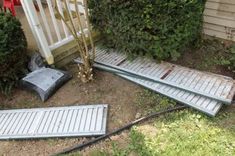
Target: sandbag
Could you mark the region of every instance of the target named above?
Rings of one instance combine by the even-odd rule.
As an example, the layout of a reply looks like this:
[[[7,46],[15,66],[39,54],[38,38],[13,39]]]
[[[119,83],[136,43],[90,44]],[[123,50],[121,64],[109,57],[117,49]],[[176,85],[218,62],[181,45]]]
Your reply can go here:
[[[56,69],[47,68],[43,67],[45,68],[41,68],[30,73],[25,77],[21,80],[21,86],[30,90],[32,90],[36,92],[40,97],[43,102],[44,102],[49,98],[65,83],[72,78],[72,75],[65,71],[58,70]]]

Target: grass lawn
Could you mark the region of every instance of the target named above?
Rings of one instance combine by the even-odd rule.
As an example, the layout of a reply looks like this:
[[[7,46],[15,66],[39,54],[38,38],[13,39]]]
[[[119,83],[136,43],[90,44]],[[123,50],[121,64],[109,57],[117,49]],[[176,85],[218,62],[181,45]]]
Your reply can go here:
[[[219,155],[225,155],[230,156],[235,155],[235,126],[226,127],[226,120],[232,116],[231,114],[224,114],[215,119],[209,118],[199,113],[196,113],[190,110],[184,110],[167,116],[166,118],[162,118],[153,122],[150,127],[157,130],[155,134],[149,133],[148,126],[142,125],[138,127],[133,128],[130,134],[131,141],[130,145],[130,149],[142,156],[153,155],[193,155],[197,156],[200,155],[212,155],[210,156]]]

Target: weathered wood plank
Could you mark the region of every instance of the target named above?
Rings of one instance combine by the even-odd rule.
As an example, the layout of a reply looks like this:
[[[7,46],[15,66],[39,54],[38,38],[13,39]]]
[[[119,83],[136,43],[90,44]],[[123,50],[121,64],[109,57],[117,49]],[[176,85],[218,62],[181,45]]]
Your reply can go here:
[[[212,9],[206,8],[204,12],[204,15],[209,16],[215,17],[217,18],[221,18],[223,19],[235,21],[235,12],[231,12],[223,11]]]
[[[215,37],[228,40],[234,41],[235,29],[235,0],[208,0],[206,3],[204,14],[204,19],[203,30],[204,34]]]
[[[206,0],[209,2],[214,2],[228,4],[234,4],[235,6],[235,1],[233,0]]]
[[[231,12],[235,12],[235,5],[233,4],[220,3],[207,1],[206,6],[206,8],[214,9],[217,10]]]
[[[210,23],[218,25],[225,26],[233,28],[235,28],[235,21],[223,19],[224,18],[213,17],[205,15],[204,18],[204,22]]]
[[[54,57],[55,63],[55,64],[57,67],[61,67],[67,64],[77,57],[79,56],[79,52],[76,48],[77,45],[75,41],[74,40],[60,47],[53,50],[52,53]],[[101,39],[99,33],[95,32],[92,33],[94,34],[92,34],[94,42],[95,42]],[[88,38],[87,40],[88,46],[90,45]]]
[[[227,34],[231,34],[229,35],[235,34],[235,28],[234,28],[223,26],[218,25],[209,23],[204,23],[203,28],[208,29],[210,29],[220,32]]]
[[[225,33],[210,29],[204,28],[203,31],[204,33],[210,36],[219,37],[217,38],[225,39],[233,41],[235,41],[235,37],[230,37],[230,35],[228,35]]]
[[[74,53],[66,57],[60,61],[56,62],[55,65],[55,66],[59,68],[63,67],[69,63],[72,62],[73,59],[77,58],[79,54],[78,53]]]

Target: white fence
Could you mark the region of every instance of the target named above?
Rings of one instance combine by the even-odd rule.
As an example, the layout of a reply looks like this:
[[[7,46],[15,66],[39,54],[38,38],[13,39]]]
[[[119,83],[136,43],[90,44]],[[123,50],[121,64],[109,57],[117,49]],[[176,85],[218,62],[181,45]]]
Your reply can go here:
[[[72,18],[75,10],[74,0],[42,0],[44,1],[38,0],[21,0],[22,6],[24,10],[25,14],[30,26],[38,46],[40,52],[43,57],[47,60],[48,64],[53,64],[54,62],[54,58],[52,54],[52,51],[57,48],[70,42],[74,39],[73,37],[68,30],[65,24],[62,20],[57,17],[60,17],[56,15],[55,7],[55,3],[57,3],[58,9],[61,15],[67,15],[64,12],[65,5],[64,1],[66,1],[68,5],[69,13],[69,14]],[[78,0],[77,3],[79,12],[84,15],[83,17],[84,19],[84,27],[87,27],[87,24],[85,14],[84,5],[83,0]],[[35,7],[36,5],[38,8],[38,12]]]

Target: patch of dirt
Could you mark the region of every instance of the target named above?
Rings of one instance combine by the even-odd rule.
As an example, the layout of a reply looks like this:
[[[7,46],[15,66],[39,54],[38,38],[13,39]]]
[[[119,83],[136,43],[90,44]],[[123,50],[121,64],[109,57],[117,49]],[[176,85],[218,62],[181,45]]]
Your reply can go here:
[[[190,51],[183,53],[180,59],[176,61],[170,61],[175,64],[180,65],[191,68],[201,70],[208,72],[213,72],[211,73],[219,74],[231,77],[235,77],[235,74],[230,71],[227,67],[220,65],[216,65],[212,64],[212,65],[209,63],[213,63],[209,60],[207,60],[204,62],[202,61],[206,58],[205,57],[202,53],[199,52],[195,52]],[[208,63],[208,65],[206,61],[210,62]]]
[[[136,103],[136,94],[142,89],[136,85],[118,77],[108,73],[99,71],[95,71],[95,80],[90,83],[84,84],[80,82],[76,75],[77,71],[77,66],[71,65],[66,68],[72,73],[74,73],[73,79],[71,80],[56,92],[49,100],[44,103],[40,101],[39,97],[34,93],[27,91],[19,89],[14,90],[11,98],[7,98],[1,95],[0,96],[1,106],[3,109],[24,108],[46,107],[57,106],[75,105],[84,104],[100,104],[104,103],[109,105],[108,120],[108,125],[107,130],[111,131],[122,126],[127,123],[134,120],[138,109]],[[76,138],[55,139],[33,140],[4,141],[0,141],[0,155],[7,155],[11,156],[17,155],[21,156],[34,155],[48,155],[52,154],[72,145],[81,143],[85,141],[90,138],[81,138]]]
[[[228,66],[229,65],[226,65],[228,58],[229,60],[231,56],[229,50],[229,49],[234,43],[234,42],[222,40],[216,40],[212,38],[208,38],[210,39],[204,39],[201,44],[199,48],[194,48],[192,47],[185,49],[180,58],[176,61],[169,61],[175,64],[204,71],[210,72],[227,76],[234,77],[235,77],[235,73],[230,70]]]
[[[130,134],[128,130],[126,130],[119,134],[112,136],[108,139],[102,141],[98,143],[86,148],[79,153],[83,156],[97,156],[98,154],[98,152],[104,152],[110,155],[112,155],[111,152],[113,152],[109,149],[113,149],[112,143],[116,143],[118,148],[123,149],[127,148],[129,146],[130,140],[129,134]]]

